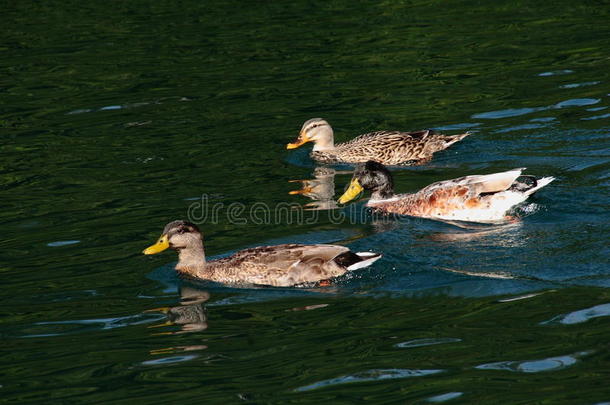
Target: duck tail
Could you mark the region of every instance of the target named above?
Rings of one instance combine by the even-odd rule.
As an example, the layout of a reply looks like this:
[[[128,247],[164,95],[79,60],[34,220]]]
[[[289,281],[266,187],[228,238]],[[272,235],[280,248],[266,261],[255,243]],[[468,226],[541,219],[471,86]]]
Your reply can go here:
[[[543,187],[544,187],[550,183],[555,180],[555,178],[551,176],[547,177],[543,177],[539,179],[536,180],[536,182],[535,186],[525,191],[524,194],[528,196],[531,195],[536,192]]]
[[[346,268],[351,271],[367,267],[369,266],[383,256],[379,253],[369,252],[358,252],[355,254],[359,257],[360,261],[351,265]]]
[[[379,253],[369,252],[359,252],[355,253],[350,251],[347,251],[335,257],[334,261],[341,266],[345,267],[349,271],[357,270],[363,268],[367,267],[383,256]]]
[[[556,179],[553,177],[547,177],[537,178],[531,175],[519,175],[515,179],[511,185],[508,190],[516,192],[525,195],[526,197],[531,195],[543,187],[547,185]],[[518,170],[523,170],[521,169],[515,169]]]
[[[447,147],[457,142],[472,134],[470,132],[466,132],[462,134],[445,136],[445,143],[446,147]]]

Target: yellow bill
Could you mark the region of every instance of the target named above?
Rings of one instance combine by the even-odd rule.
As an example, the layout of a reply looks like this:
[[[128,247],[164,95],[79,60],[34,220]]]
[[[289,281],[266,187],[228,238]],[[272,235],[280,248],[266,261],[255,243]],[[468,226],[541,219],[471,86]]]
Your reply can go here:
[[[155,244],[147,248],[143,251],[143,254],[147,255],[156,254],[165,250],[170,247],[169,242],[168,236],[166,235],[162,235]]]
[[[338,201],[340,204],[344,204],[352,200],[358,196],[364,189],[363,188],[360,184],[357,178],[353,178],[351,182],[349,187],[347,191],[340,197]]]
[[[299,147],[306,143],[311,141],[311,139],[305,134],[301,133],[297,139],[296,142],[287,144],[286,148],[289,149],[294,149]]]

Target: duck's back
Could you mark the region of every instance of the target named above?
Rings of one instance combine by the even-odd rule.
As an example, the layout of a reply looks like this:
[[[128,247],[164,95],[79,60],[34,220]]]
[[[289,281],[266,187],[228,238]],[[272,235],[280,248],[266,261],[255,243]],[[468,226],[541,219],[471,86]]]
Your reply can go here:
[[[447,136],[435,133],[429,130],[411,132],[391,131],[378,131],[361,135],[345,143],[339,144],[331,151],[315,151],[311,153],[313,159],[326,163],[336,163],[340,162],[351,163],[361,163],[371,160],[387,165],[408,165],[424,159],[430,158],[434,153],[447,147],[458,140],[463,138],[466,134],[455,140],[455,136]]]
[[[310,282],[314,282],[338,276],[345,273],[346,269],[336,263],[334,259],[341,254],[350,250],[346,247],[333,245],[317,245],[285,244],[284,245],[264,246],[242,250],[228,257],[209,262],[206,266],[211,280],[226,283],[235,283],[260,284],[278,286],[288,286]]]

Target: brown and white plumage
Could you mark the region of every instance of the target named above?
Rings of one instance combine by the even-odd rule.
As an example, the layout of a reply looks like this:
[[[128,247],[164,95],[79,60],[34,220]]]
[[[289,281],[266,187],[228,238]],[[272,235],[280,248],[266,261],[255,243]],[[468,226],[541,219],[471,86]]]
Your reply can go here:
[[[314,147],[310,155],[313,159],[323,163],[362,163],[372,160],[388,165],[406,165],[429,160],[435,152],[443,150],[467,136],[468,133],[450,136],[439,134],[429,130],[411,132],[393,131],[378,131],[361,135],[348,142],[335,145],[332,127],[324,119],[315,118],[307,121],[303,124],[297,141],[287,145],[287,149],[294,149],[308,142],[314,142]]]
[[[232,284],[255,284],[277,286],[290,286],[321,281],[342,275],[349,271],[369,266],[382,255],[369,252],[352,253],[349,248],[343,246],[319,244],[315,245],[289,244],[251,248],[239,251],[231,256],[211,261],[205,260],[202,235],[196,225],[186,221],[173,221],[167,225],[157,243],[144,250],[143,254],[155,254],[169,248],[179,251],[179,261],[175,268],[179,273],[192,278]]]
[[[522,176],[523,168],[493,174],[468,176],[434,183],[413,194],[394,194],[392,176],[386,168],[375,162],[368,162],[357,167],[349,190],[340,198],[339,203],[344,203],[352,199],[364,188],[370,190],[374,193],[366,205],[380,212],[436,219],[478,222],[497,222],[507,220],[506,214],[509,209],[525,200],[532,194],[553,181],[553,177],[536,178],[532,176]]]

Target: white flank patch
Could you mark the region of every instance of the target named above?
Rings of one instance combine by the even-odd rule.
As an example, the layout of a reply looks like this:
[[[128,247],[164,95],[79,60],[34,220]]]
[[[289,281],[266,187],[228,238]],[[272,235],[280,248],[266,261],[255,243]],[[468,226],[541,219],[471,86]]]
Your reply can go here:
[[[445,220],[455,220],[475,222],[492,222],[503,221],[505,220],[506,212],[514,206],[526,200],[528,196],[527,194],[511,191],[503,191],[493,195],[489,208],[467,208],[454,210],[451,214],[438,216],[433,216],[433,218],[439,218]]]

